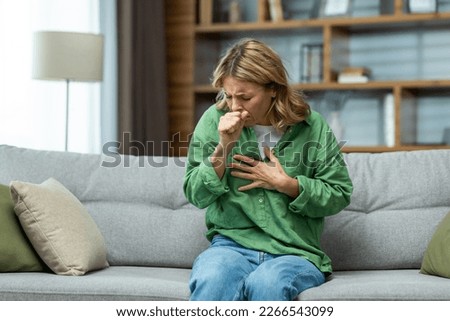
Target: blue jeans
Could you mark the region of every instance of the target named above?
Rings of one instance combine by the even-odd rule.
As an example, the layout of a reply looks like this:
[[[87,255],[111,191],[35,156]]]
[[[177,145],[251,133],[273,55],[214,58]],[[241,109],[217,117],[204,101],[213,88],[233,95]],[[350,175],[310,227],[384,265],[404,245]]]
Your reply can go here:
[[[194,263],[190,280],[191,300],[205,301],[209,300],[218,301],[244,300],[267,301],[282,301],[293,300],[300,293],[309,288],[321,285],[325,282],[325,276],[316,266],[304,258],[293,255],[274,255],[245,248],[228,238],[217,234],[213,239],[210,247],[198,256]]]

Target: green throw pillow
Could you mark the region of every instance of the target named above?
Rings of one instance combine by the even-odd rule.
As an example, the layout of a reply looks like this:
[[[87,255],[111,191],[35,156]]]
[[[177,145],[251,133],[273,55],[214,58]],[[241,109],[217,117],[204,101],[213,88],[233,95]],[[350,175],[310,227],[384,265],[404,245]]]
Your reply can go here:
[[[420,272],[424,274],[433,275],[450,278],[450,214],[449,212],[439,224],[430,242],[429,243],[423,259]]]
[[[14,211],[13,204],[10,194],[10,188],[4,185],[0,185],[0,272],[23,272],[27,271],[32,272],[45,270],[45,266],[37,255],[22,228],[19,221],[16,216]]]

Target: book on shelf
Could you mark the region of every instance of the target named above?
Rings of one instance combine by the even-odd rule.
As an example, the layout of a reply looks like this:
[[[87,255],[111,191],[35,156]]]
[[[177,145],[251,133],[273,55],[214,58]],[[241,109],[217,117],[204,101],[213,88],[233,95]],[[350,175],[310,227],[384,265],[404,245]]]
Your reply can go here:
[[[361,75],[343,74],[339,74],[338,77],[338,82],[341,83],[366,83],[369,81],[369,77],[365,75]]]
[[[389,93],[384,96],[383,107],[383,120],[384,129],[383,127],[384,135],[384,142],[386,146],[391,147],[395,146],[395,114],[394,101],[394,97],[392,93]]]
[[[346,67],[339,73],[337,81],[340,83],[365,83],[369,81],[371,72],[369,68],[363,67],[355,67],[349,66],[351,67]]]
[[[324,5],[323,12],[323,16],[343,16],[348,15],[350,14],[351,6],[351,0],[325,0],[323,1]]]
[[[371,70],[370,69],[366,67],[352,66],[347,66],[349,67],[344,67],[341,72],[342,73],[348,74],[365,75],[369,75],[371,74]]]
[[[241,21],[241,13],[242,15],[240,3],[236,0],[232,0],[229,6],[229,13],[228,17],[229,23],[237,23]]]
[[[300,81],[308,83],[317,82],[321,82],[323,77],[322,69],[323,67],[323,44],[303,44],[301,48],[301,72]]]
[[[410,13],[433,13],[437,12],[438,8],[438,1],[436,0],[408,0],[408,9]]]
[[[281,0],[268,0],[269,6],[269,11],[271,20],[275,22],[282,21],[284,20],[283,15],[283,11],[282,4]]]

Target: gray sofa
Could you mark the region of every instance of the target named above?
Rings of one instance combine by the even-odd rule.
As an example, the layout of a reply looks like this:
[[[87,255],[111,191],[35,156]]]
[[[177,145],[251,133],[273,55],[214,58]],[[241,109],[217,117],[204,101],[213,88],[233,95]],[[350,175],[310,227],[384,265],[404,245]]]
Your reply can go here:
[[[52,176],[72,192],[86,207],[105,239],[110,267],[81,276],[61,276],[50,273],[34,272],[0,273],[0,300],[185,300],[189,299],[188,280],[193,259],[209,245],[204,236],[204,212],[187,203],[182,190],[185,158],[119,156],[110,154],[96,155],[32,150],[0,145],[0,184],[8,185],[12,179],[40,183]],[[424,253],[437,225],[450,210],[450,149],[432,151],[398,152],[378,154],[349,154],[345,156],[354,184],[354,192],[350,206],[337,215],[327,218],[323,238],[323,247],[332,259],[335,272],[323,286],[305,291],[299,296],[299,300],[450,300],[450,279],[420,274],[419,270]]]

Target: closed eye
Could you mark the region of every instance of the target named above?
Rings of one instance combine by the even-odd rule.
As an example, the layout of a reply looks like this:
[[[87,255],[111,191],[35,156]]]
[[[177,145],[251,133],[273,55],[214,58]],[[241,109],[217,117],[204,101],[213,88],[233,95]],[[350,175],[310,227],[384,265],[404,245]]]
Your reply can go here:
[[[251,97],[247,97],[239,96],[236,98],[241,99],[245,101],[247,101],[251,100]],[[225,99],[229,100],[232,99],[232,96],[228,95],[225,94]]]

